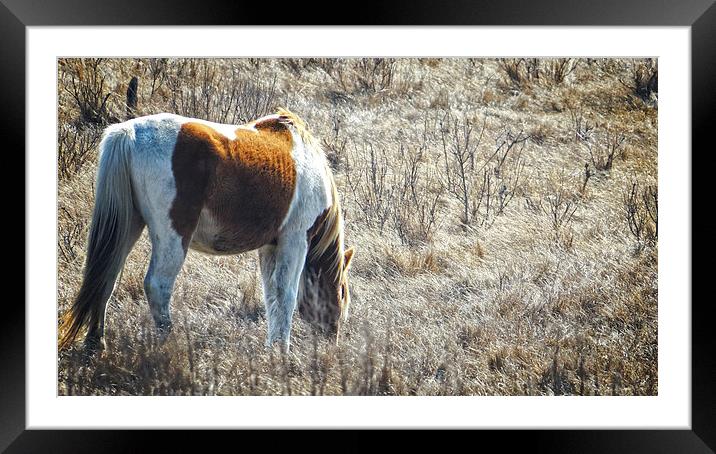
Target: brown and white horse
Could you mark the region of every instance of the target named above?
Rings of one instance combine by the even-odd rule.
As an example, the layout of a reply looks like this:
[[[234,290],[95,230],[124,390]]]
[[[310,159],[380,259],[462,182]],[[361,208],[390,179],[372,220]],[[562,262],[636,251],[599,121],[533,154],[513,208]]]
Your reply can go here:
[[[245,125],[225,125],[168,114],[141,117],[107,127],[101,140],[95,204],[89,235],[83,282],[71,308],[62,318],[60,348],[67,347],[86,328],[85,346],[91,351],[104,347],[104,324],[106,305],[128,254],[146,225],[152,245],[151,261],[144,281],[145,293],[160,336],[165,337],[171,330],[170,300],[175,281],[189,249],[217,255],[235,254],[258,249],[268,327],[266,345],[271,346],[278,340],[286,351],[289,347],[292,317],[297,304],[301,313],[336,337],[341,321],[345,320],[350,301],[347,273],[354,249],[344,249],[343,221],[334,179],[323,152],[301,119],[287,110],[279,109],[278,114],[266,116]]]

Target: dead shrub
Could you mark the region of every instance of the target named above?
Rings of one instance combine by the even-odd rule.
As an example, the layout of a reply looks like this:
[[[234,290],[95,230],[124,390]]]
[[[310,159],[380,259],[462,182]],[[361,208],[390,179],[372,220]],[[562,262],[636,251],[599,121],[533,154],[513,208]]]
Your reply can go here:
[[[416,150],[405,147],[401,144],[399,148],[399,155],[401,159],[400,170],[397,179],[395,195],[396,202],[393,214],[393,224],[403,244],[410,245],[417,245],[431,242],[438,225],[438,221],[441,207],[440,202],[445,189],[437,174],[437,170],[433,166],[426,162],[425,155],[427,151],[425,145]]]
[[[589,165],[589,163],[585,163],[583,175],[582,185],[580,188],[580,193],[581,195],[585,195],[588,182],[591,177],[594,176],[594,171],[592,171]]]
[[[328,58],[281,58],[279,61],[296,75],[300,77],[304,71],[308,71],[316,69],[326,69],[333,65],[333,64],[336,59]]]
[[[418,145],[409,147],[399,143],[396,152],[376,147],[371,143],[359,145],[353,144],[352,160],[346,156],[345,174],[350,191],[366,223],[382,232],[387,222],[394,228],[402,244],[414,246],[430,243],[439,225],[439,221],[443,206],[442,200],[445,189],[435,164],[429,159],[428,149],[428,137],[431,133],[427,119]]]
[[[592,164],[596,170],[603,171],[610,171],[613,166],[614,159],[618,152],[622,151],[626,139],[626,135],[620,132],[615,132],[608,130],[605,133],[591,141],[584,142],[584,144],[588,151]]]
[[[635,95],[644,101],[652,101],[652,97],[656,96],[658,92],[658,68],[656,59],[644,59],[635,62],[631,62],[629,75],[631,77],[626,81],[619,79],[623,85],[629,89],[631,93]]]
[[[656,246],[658,235],[658,191],[656,186],[651,185],[641,188],[638,182],[634,181],[630,186],[625,189],[623,194],[624,214],[629,230],[636,240],[640,249],[646,246]]]
[[[111,115],[108,106],[112,92],[107,85],[106,78],[105,59],[99,58],[82,58],[78,59],[63,59],[60,68],[61,76],[65,81],[62,85],[64,89],[73,99],[79,111],[80,116],[79,120],[84,123],[102,125],[116,121],[116,116]]]
[[[228,67],[221,67],[214,61],[207,59],[177,59],[171,67],[172,71],[166,77],[166,84],[171,94],[169,101],[172,111],[178,114],[190,117],[201,118],[215,122],[235,124],[244,123],[273,112],[278,104],[277,95],[276,76],[265,80],[258,71],[247,75],[236,61],[230,61]]]
[[[529,88],[531,84],[539,80],[540,76],[540,67],[539,60],[535,58],[506,58],[498,60],[498,67],[503,73],[503,82],[515,89],[522,90]]]
[[[476,131],[474,121],[464,116],[460,118],[446,112],[440,123],[440,131],[442,143],[444,167],[443,177],[446,190],[460,202],[462,209],[461,222],[468,226],[476,220],[481,225],[491,226],[496,217],[502,214],[520,186],[524,165],[521,155],[529,136],[522,131],[515,133],[508,128],[503,128],[495,138],[495,147],[490,153],[481,148],[485,134],[487,118],[485,116]]]
[[[574,72],[579,65],[579,60],[572,58],[557,58],[553,59],[546,59],[541,66],[543,74],[545,74],[547,79],[553,84],[556,85],[564,83],[568,76]]]
[[[374,94],[383,92],[390,89],[394,80],[396,60],[389,58],[364,58],[362,59],[323,59],[321,66],[324,71],[337,85],[343,92],[351,94]]]
[[[150,99],[154,97],[155,92],[159,90],[165,82],[167,78],[168,68],[168,58],[153,58],[149,60],[148,70],[151,82],[150,83]]]
[[[589,121],[588,117],[585,113],[582,105],[578,103],[579,104],[567,104],[567,109],[569,113],[573,132],[574,130],[574,137],[575,141],[587,142],[591,137],[595,124]]]
[[[342,130],[343,120],[338,114],[336,110],[334,110],[331,115],[331,124],[332,122],[331,135],[327,138],[323,138],[322,141],[323,149],[330,164],[332,169],[336,171],[342,170],[343,162],[346,158],[346,150],[348,142],[348,138],[344,135]]]
[[[59,207],[62,228],[58,229],[58,238],[57,242],[58,248],[59,258],[66,263],[70,263],[74,262],[78,255],[78,248],[82,248],[85,240],[86,224],[74,214],[64,207]]]
[[[528,91],[533,85],[552,86],[559,85],[565,83],[570,75],[573,74],[579,65],[579,60],[574,58],[550,58],[546,59],[532,58],[506,58],[498,60],[498,68],[503,72],[503,84],[514,89],[521,91]]]
[[[393,191],[388,176],[388,157],[384,148],[375,149],[372,143],[364,144],[359,146],[353,143],[357,162],[353,164],[346,158],[346,176],[351,193],[356,204],[362,213],[365,221],[370,225],[382,231],[392,212],[393,199]]]
[[[484,136],[487,120],[485,116],[479,128],[479,132],[475,133],[474,121],[464,116],[460,119],[447,111],[440,123],[440,130],[443,149],[445,187],[462,205],[462,222],[467,225],[471,222],[473,216],[479,209],[482,199],[476,200],[474,196],[477,182],[475,177],[478,157],[478,150]]]
[[[357,80],[361,88],[371,92],[376,93],[389,89],[393,81],[395,65],[395,60],[387,58],[364,58],[359,60],[356,68],[357,76]]]
[[[397,164],[390,163],[386,148],[376,149],[371,143],[360,146],[354,145],[354,158],[352,162],[346,158],[346,178],[353,198],[362,213],[366,223],[382,232],[389,220],[403,244],[413,246],[430,243],[439,225],[439,219],[442,207],[441,201],[445,189],[437,173],[437,169],[426,160],[427,149],[425,145],[415,148],[409,148],[399,144],[397,155]]]
[[[543,197],[539,202],[539,206],[542,213],[546,218],[551,229],[554,241],[563,245],[567,250],[572,246],[573,236],[570,231],[569,227],[578,208],[576,198],[568,191],[563,177],[560,177],[559,182],[550,195]]]
[[[69,179],[78,173],[96,154],[97,147],[101,136],[101,128],[91,127],[80,129],[67,122],[60,121],[58,127],[58,153],[57,157],[58,173],[59,180]]]

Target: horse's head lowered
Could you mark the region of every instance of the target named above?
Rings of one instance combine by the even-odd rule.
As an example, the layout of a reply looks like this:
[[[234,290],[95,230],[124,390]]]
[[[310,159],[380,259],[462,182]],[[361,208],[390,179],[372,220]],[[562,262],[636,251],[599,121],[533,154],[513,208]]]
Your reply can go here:
[[[337,336],[342,322],[347,319],[351,299],[349,287],[348,273],[354,253],[354,248],[344,248],[343,237],[343,220],[334,184],[333,186],[334,204],[321,215],[308,233],[309,249],[306,263],[302,276],[302,284],[299,288],[298,305],[302,316],[324,331]]]

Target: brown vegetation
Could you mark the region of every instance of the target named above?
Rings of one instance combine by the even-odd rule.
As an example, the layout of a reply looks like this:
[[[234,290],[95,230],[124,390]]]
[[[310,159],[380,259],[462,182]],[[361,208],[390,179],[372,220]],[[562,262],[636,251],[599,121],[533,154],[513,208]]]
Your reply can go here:
[[[212,257],[191,251],[176,284],[172,306],[176,329],[164,345],[157,344],[142,285],[151,247],[145,232],[132,253],[107,310],[107,352],[85,364],[78,348],[59,353],[59,393],[91,395],[278,395],[282,394],[483,395],[655,395],[658,390],[657,357],[657,66],[654,60],[594,59],[305,59],[64,59],[59,61],[58,138],[58,314],[66,310],[79,288],[92,207],[97,145],[102,126],[135,115],[169,112],[221,122],[242,123],[285,105],[305,118],[332,162],[344,207],[348,242],[358,249],[352,266],[350,319],[340,344],[335,347],[296,316],[292,351],[288,357],[263,349],[266,327],[256,255],[248,253],[238,257]],[[133,76],[139,83],[128,91]]]

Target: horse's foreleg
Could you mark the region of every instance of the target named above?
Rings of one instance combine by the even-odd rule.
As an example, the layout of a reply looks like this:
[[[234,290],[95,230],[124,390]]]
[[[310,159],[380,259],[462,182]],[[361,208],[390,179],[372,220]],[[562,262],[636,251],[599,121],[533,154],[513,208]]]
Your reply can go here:
[[[288,351],[290,343],[290,333],[293,315],[296,305],[299,281],[307,253],[307,242],[305,234],[288,235],[280,238],[277,245],[264,247],[260,252],[261,269],[264,287],[264,295],[268,325],[267,346],[272,346],[275,341],[280,341],[284,351]]]
[[[144,282],[144,287],[151,311],[161,339],[164,340],[171,331],[170,301],[175,281],[184,261],[186,253],[182,245],[182,238],[173,231],[168,230],[159,234],[150,232],[152,244],[152,254],[150,264]]]

